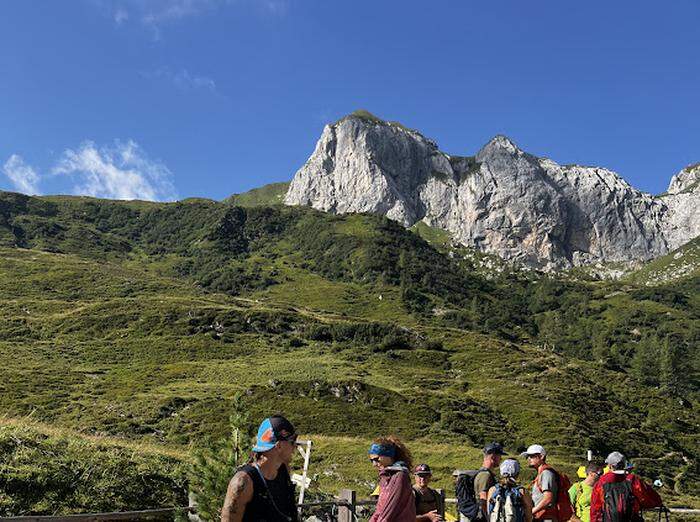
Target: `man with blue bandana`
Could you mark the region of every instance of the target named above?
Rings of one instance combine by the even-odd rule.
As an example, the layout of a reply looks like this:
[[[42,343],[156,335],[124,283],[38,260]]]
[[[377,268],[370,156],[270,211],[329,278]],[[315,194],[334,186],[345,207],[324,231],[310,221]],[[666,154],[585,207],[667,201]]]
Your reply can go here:
[[[264,420],[259,427],[251,463],[238,469],[229,484],[225,499],[221,517],[222,522],[297,522],[298,518],[293,485],[290,478],[289,466],[295,451],[297,435],[294,426],[284,417],[277,415]]]

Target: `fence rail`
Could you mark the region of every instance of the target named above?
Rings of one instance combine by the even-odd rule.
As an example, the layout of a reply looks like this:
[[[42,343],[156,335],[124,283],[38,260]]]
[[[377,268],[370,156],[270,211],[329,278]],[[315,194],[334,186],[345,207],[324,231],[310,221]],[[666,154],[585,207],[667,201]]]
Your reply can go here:
[[[196,508],[190,507],[175,507],[125,512],[95,513],[53,516],[30,516],[0,517],[0,522],[93,522],[158,520],[171,519],[178,513],[196,513]],[[356,522],[358,509],[376,504],[376,499],[358,499],[355,490],[341,490],[339,496],[333,500],[315,501],[306,502],[299,504],[299,508],[316,508],[333,507],[337,508],[337,522]],[[648,511],[657,513],[665,511],[680,515],[700,515],[700,509],[688,508],[662,508]],[[453,504],[457,501],[453,498],[445,498],[443,490],[437,490],[442,500],[440,512],[444,515],[444,504]]]

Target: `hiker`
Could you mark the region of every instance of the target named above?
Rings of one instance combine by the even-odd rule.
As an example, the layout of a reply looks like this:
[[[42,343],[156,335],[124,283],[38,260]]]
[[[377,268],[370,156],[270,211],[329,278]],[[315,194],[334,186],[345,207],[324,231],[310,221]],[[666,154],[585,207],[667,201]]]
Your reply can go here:
[[[500,479],[498,483],[490,488],[488,492],[488,504],[489,522],[532,522],[532,498],[525,488],[516,482],[520,471],[520,465],[517,460],[510,458],[503,461],[500,466]]]
[[[410,453],[403,443],[397,437],[389,436],[376,439],[370,447],[368,452],[370,461],[379,473],[379,485],[380,491],[375,511],[368,522],[416,522],[416,503],[410,479],[409,472],[412,465],[412,458]]]
[[[295,452],[297,435],[294,426],[284,417],[277,415],[265,419],[261,424],[258,431],[255,445],[252,449],[253,455],[250,463],[238,469],[229,484],[221,514],[221,522],[298,522],[298,516],[294,492],[294,486],[291,481],[289,467]]]
[[[474,471],[459,471],[456,484],[457,506],[461,522],[476,522],[485,520],[487,515],[487,499],[489,489],[496,484],[496,478],[491,470],[499,466],[501,458],[505,453],[500,443],[494,442],[485,446],[483,452],[484,456],[481,469]]]
[[[663,505],[661,497],[653,488],[627,469],[627,463],[624,455],[616,451],[609,454],[605,461],[608,466],[609,471],[601,476],[593,488],[591,496],[590,522],[626,522],[642,520],[640,510],[657,508]]]
[[[594,486],[603,472],[602,467],[599,463],[593,462],[589,462],[585,467],[584,475],[585,479],[572,485],[568,492],[571,503],[574,507],[576,515],[582,522],[590,522],[590,512],[591,494]]]
[[[426,464],[420,464],[414,469],[415,481],[413,488],[415,497],[416,513],[416,522],[442,522],[443,518],[440,514],[440,507],[441,498],[437,491],[428,486],[432,478],[432,473],[430,467]]]
[[[520,456],[527,458],[528,467],[536,469],[537,474],[532,486],[532,515],[535,520],[545,522],[552,521],[567,522],[573,515],[573,509],[568,496],[568,491],[570,484],[568,477],[559,473],[552,467],[547,464],[546,460],[547,454],[545,448],[538,444],[530,445]]]

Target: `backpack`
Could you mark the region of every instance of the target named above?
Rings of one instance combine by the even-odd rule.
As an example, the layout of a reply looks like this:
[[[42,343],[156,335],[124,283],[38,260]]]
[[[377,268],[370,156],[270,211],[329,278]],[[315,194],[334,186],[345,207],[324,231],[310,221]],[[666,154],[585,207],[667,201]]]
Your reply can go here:
[[[568,491],[571,487],[571,481],[567,475],[559,472],[550,466],[548,465],[544,465],[539,472],[535,481],[539,489],[539,479],[541,472],[548,469],[554,473],[558,484],[558,493],[555,501],[557,513],[558,513],[557,518],[560,522],[565,522],[569,520],[574,516],[575,512],[570,500],[568,493]]]
[[[604,501],[602,513],[603,515],[603,522],[628,522],[639,521],[641,518],[639,514],[634,512],[634,506],[635,498],[632,490],[631,483],[627,480],[619,482],[611,482],[603,485],[603,493]]]
[[[498,484],[495,488],[495,490],[488,503],[489,517],[489,522],[524,522],[525,518],[524,507],[522,497],[522,488],[516,485],[510,486],[505,486]]]
[[[474,480],[478,473],[485,471],[491,471],[486,468],[481,468],[477,470],[460,471],[458,477],[455,488],[457,500],[457,509],[459,513],[469,518],[472,522],[483,519],[483,513],[481,513],[479,500],[475,494]]]

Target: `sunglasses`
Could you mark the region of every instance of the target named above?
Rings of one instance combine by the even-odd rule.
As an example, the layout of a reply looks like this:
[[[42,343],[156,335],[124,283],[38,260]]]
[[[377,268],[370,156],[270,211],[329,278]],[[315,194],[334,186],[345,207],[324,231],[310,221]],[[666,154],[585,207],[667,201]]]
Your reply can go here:
[[[369,459],[371,463],[378,463],[380,460],[380,458],[378,457],[370,457]]]
[[[298,434],[293,434],[289,436],[283,438],[281,437],[276,440],[280,441],[285,441],[293,443],[291,444],[296,444],[298,436]]]

